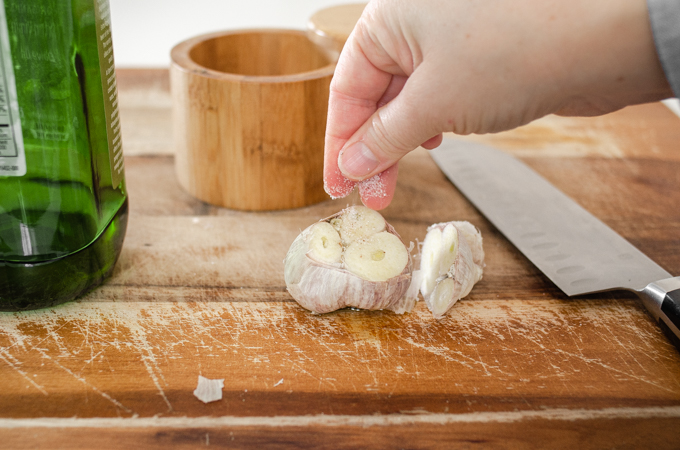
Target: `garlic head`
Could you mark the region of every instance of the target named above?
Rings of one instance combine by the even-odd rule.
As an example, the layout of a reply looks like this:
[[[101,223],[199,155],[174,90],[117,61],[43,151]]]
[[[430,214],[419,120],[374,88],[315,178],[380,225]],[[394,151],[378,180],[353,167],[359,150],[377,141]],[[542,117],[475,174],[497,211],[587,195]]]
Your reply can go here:
[[[284,261],[284,275],[288,291],[301,306],[316,313],[324,313],[347,307],[352,307],[372,310],[387,309],[400,313],[412,310],[418,294],[417,289],[409,289],[412,283],[413,263],[408,250],[397,233],[378,212],[362,206],[354,206],[345,209],[308,227],[292,243]]]

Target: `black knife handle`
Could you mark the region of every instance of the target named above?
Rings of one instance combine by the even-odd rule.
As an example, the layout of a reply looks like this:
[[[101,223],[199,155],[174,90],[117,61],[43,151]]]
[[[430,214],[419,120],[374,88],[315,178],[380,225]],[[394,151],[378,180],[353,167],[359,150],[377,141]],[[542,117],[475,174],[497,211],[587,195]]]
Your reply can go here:
[[[674,325],[676,329],[680,330],[680,288],[673,291],[667,292],[661,304],[661,312],[663,313],[659,318],[659,325],[665,334],[678,350],[680,350],[680,337],[674,333],[670,326],[664,321],[663,315]]]
[[[680,351],[680,277],[673,277],[656,281],[649,284],[644,288],[636,292],[641,298],[644,305],[673,345]]]

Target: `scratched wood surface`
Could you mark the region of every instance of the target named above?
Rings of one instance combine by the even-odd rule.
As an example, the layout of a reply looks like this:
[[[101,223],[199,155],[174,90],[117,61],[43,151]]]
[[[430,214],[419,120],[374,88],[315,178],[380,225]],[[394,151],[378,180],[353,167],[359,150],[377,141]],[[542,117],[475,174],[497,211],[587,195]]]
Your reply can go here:
[[[120,99],[131,215],[124,249],[111,280],[82,299],[50,310],[0,314],[0,448],[188,448],[208,446],[239,448],[674,448],[680,447],[680,357],[634,297],[622,292],[567,298],[502,237],[446,180],[423,149],[408,156],[401,166],[397,196],[384,214],[406,240],[422,240],[429,224],[449,220],[470,220],[482,230],[487,257],[484,278],[443,320],[434,320],[421,301],[409,315],[345,310],[325,315],[313,315],[298,306],[284,289],[282,259],[299,230],[357,200],[350,198],[290,211],[246,213],[213,207],[193,199],[179,187],[174,174],[167,72],[162,70],[124,70],[119,73]],[[583,119],[548,117],[509,133],[468,138],[500,147],[522,159],[673,274],[680,274],[680,119],[659,103],[630,108],[599,118]],[[198,376],[224,380],[223,399],[206,405],[193,396]]]

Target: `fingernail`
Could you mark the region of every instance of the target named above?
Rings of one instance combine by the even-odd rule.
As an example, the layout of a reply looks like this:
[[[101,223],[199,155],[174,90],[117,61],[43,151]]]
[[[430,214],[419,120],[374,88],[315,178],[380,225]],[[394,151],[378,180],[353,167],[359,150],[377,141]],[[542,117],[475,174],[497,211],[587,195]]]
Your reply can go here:
[[[367,146],[362,142],[356,142],[342,151],[340,154],[338,163],[340,169],[344,175],[355,178],[362,178],[374,171],[379,166],[379,161]]]

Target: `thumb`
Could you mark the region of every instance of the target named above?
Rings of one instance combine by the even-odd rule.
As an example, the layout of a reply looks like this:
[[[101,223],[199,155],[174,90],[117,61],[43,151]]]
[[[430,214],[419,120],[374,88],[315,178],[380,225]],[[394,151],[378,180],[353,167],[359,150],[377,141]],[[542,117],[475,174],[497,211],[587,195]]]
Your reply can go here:
[[[437,118],[432,106],[434,106],[426,91],[419,88],[419,80],[425,78],[423,71],[411,75],[401,91],[396,97],[375,112],[344,145],[339,154],[338,165],[343,175],[351,180],[360,181],[382,172],[396,163],[404,156],[422,144],[428,148],[434,148],[442,141],[439,137],[441,130],[436,126],[441,118]]]

